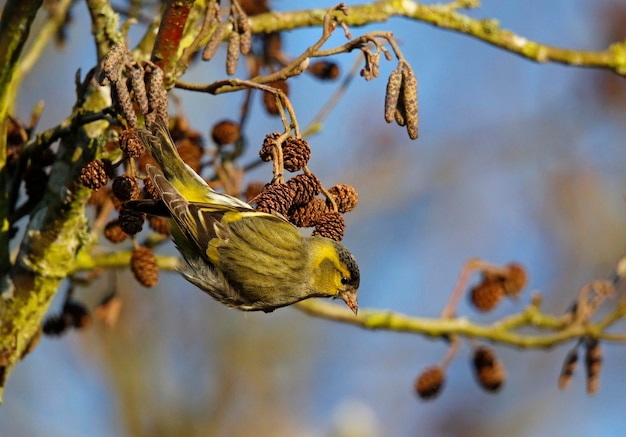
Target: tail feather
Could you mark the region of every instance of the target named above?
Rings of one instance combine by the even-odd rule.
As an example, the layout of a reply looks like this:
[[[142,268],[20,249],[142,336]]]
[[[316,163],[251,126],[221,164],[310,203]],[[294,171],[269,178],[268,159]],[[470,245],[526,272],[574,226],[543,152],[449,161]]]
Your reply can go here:
[[[198,174],[182,160],[170,135],[167,125],[167,121],[161,117],[157,117],[154,123],[149,126],[150,130],[141,130],[139,134],[144,146],[150,154],[156,161],[167,179],[174,185],[176,189],[184,193],[189,190],[197,189],[201,189],[202,192],[212,190]]]
[[[187,210],[189,203],[179,192],[166,178],[162,172],[152,165],[147,165],[146,167],[149,177],[157,187],[161,195],[161,199],[169,210],[171,215],[177,222],[181,223],[185,221],[185,211]]]
[[[189,166],[182,160],[170,135],[166,120],[158,115],[156,119],[149,127],[150,131],[142,129],[139,133],[143,145],[159,165],[167,181],[189,202],[206,202],[238,207],[251,208],[248,204],[234,197],[216,192]],[[153,175],[148,175],[153,179]]]

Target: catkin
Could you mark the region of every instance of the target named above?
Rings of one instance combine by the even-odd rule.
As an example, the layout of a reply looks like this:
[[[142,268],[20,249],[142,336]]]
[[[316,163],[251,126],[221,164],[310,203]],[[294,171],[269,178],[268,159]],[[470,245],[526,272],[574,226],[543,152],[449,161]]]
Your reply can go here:
[[[417,87],[417,79],[411,67],[405,66],[402,70],[404,88],[403,91],[403,100],[405,109],[406,123],[407,131],[411,139],[416,139],[418,136],[418,110]]]
[[[386,90],[385,99],[384,117],[387,123],[391,123],[394,119],[394,113],[398,104],[398,101],[400,94],[402,82],[402,74],[399,68],[395,68],[391,73],[388,79]]]
[[[227,29],[228,23],[222,23],[217,27],[211,36],[202,54],[202,59],[205,61],[209,61],[215,54],[219,45],[220,44]]]
[[[240,49],[240,37],[239,33],[232,31],[229,36],[228,41],[226,63],[226,71],[228,75],[232,75],[235,73],[239,59]]]

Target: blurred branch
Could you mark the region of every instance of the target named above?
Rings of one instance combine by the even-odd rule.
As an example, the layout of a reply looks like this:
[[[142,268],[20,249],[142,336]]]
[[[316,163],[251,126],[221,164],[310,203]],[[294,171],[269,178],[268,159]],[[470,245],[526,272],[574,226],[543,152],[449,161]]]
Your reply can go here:
[[[58,31],[59,27],[64,24],[67,12],[72,3],[72,0],[59,0],[55,2],[52,2],[48,8],[49,16],[43,25],[38,30],[34,40],[25,54],[20,63],[20,78],[24,77],[33,67],[41,54],[53,38],[54,34]]]
[[[349,86],[358,73],[362,63],[362,59],[357,58],[352,67],[340,85],[320,110],[315,115],[302,134],[303,137],[306,138],[315,134],[322,130],[324,122],[339,102],[349,87]]]
[[[93,254],[88,251],[82,251],[78,254],[71,273],[99,268],[128,268],[130,264],[132,249],[130,250],[119,250],[115,252],[102,253],[98,254]],[[176,271],[182,266],[180,257],[175,256],[159,255],[155,255],[160,269],[168,271]]]

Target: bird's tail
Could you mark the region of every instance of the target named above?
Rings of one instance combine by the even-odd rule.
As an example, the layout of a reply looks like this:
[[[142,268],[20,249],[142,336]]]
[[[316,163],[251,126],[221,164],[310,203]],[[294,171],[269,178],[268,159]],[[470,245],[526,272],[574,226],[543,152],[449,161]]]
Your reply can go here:
[[[182,160],[170,135],[166,120],[159,116],[149,127],[151,131],[145,130],[141,130],[139,134],[145,148],[158,164],[166,178],[170,183],[190,201],[206,201],[207,193],[214,192],[203,179],[189,166]]]
[[[166,120],[158,115],[156,119],[149,127],[150,131],[142,129],[139,134],[143,144],[146,149],[158,164],[167,180],[188,202],[195,202],[214,203],[238,207],[250,207],[244,202],[228,195],[215,192],[193,169],[182,160],[170,135]]]

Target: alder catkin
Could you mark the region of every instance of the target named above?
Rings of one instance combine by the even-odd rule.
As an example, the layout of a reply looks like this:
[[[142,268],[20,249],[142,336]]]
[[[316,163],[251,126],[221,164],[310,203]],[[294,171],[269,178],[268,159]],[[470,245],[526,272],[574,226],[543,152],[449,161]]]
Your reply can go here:
[[[394,113],[396,110],[398,104],[398,100],[400,96],[402,81],[402,73],[400,68],[395,68],[391,73],[388,79],[385,97],[384,118],[387,123],[391,123],[394,119]]]
[[[411,139],[416,139],[418,136],[418,109],[417,86],[417,79],[412,69],[406,65],[402,70],[403,82],[404,85],[403,90],[403,100],[405,109],[406,125],[408,134]]]

